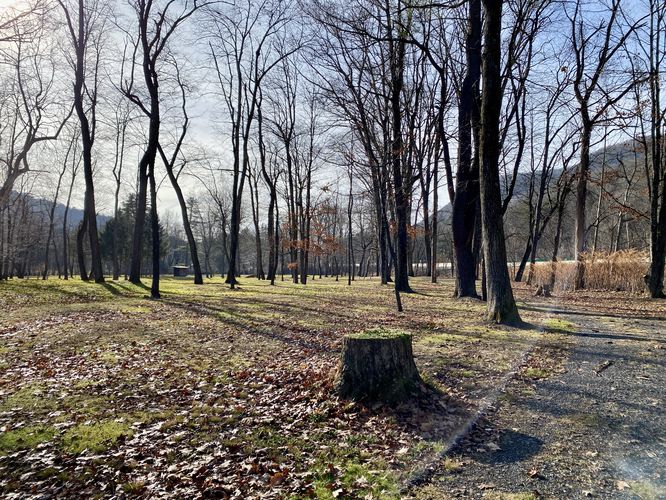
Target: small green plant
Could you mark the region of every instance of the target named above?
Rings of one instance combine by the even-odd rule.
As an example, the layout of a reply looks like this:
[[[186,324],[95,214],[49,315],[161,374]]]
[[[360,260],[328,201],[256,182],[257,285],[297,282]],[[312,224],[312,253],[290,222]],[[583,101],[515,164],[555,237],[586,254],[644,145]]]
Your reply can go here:
[[[146,484],[145,481],[138,480],[136,481],[131,481],[123,485],[123,491],[127,494],[131,496],[141,495],[144,492]]]
[[[522,373],[524,377],[537,380],[548,378],[552,373],[548,370],[541,368],[530,367],[525,369]]]

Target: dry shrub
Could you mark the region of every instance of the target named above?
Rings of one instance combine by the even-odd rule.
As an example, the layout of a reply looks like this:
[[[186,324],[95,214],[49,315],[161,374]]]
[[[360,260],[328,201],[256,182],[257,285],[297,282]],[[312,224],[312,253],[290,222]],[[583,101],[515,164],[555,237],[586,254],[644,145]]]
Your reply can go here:
[[[636,250],[623,250],[614,253],[602,252],[588,253],[583,256],[585,267],[585,284],[587,289],[596,290],[627,291],[633,293],[641,292],[645,290],[644,276],[647,274],[649,266],[649,253]],[[573,260],[555,263],[555,282],[553,287],[557,290],[570,291],[574,289],[576,270],[576,264]],[[538,285],[549,284],[552,270],[552,263],[548,262],[536,263],[532,285]]]

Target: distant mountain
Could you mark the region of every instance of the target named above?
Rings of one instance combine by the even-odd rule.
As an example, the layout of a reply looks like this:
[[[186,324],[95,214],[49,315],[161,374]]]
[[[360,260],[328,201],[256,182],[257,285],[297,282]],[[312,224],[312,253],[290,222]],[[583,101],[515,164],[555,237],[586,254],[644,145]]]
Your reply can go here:
[[[591,171],[594,175],[600,173],[604,160],[608,169],[614,169],[620,167],[622,162],[629,169],[633,166],[634,162],[640,162],[644,161],[644,153],[641,146],[631,139],[623,142],[617,143],[606,147],[604,156],[604,148],[602,147],[590,153]],[[513,195],[514,199],[528,194],[530,174],[526,172],[519,172]],[[440,221],[449,221],[452,213],[452,205],[448,203],[438,211],[438,217]],[[555,179],[560,175],[561,169],[555,169],[552,175]],[[573,167],[572,172],[576,172],[580,164],[576,163]],[[537,172],[537,179],[540,177]]]
[[[29,195],[24,195],[29,201],[30,207],[34,213],[42,213],[47,217],[51,207],[52,200],[47,200],[43,198],[36,197]],[[67,217],[68,221],[68,226],[71,228],[78,226],[83,219],[84,212],[82,209],[70,206]],[[54,218],[57,221],[62,221],[66,208],[65,204],[58,202],[55,209]],[[108,215],[98,214],[97,219],[98,229],[101,230],[107,222],[112,218]],[[18,196],[18,193],[13,193],[14,196]]]

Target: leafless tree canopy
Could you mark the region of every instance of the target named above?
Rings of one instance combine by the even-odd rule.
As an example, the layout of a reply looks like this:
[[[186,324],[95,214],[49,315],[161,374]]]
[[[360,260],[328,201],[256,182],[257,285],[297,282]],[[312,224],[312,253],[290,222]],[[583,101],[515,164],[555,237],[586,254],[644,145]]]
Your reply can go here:
[[[304,285],[320,276],[346,276],[348,284],[371,275],[394,288],[398,310],[414,276],[450,274],[456,278],[456,296],[487,299],[490,321],[519,322],[510,281],[585,289],[587,268],[606,255],[631,250],[644,270],[647,293],[662,298],[666,240],[666,158],[662,93],[666,39],[666,7],[661,1],[579,0],[563,3],[550,0],[466,0],[461,2],[244,0],[133,0],[127,3],[98,0],[38,1],[6,9],[0,16],[0,276],[4,279],[34,275],[129,280],[137,284],[150,275],[152,297],[160,297],[159,275],[179,266],[191,267],[197,284],[219,273],[233,289],[244,279],[286,279]],[[577,275],[572,283],[559,282],[557,265],[573,259]]]

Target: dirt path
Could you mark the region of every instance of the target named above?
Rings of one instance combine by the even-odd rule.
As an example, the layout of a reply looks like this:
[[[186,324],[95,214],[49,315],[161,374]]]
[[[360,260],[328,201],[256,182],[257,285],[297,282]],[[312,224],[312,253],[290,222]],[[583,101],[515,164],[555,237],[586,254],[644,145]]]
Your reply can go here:
[[[607,315],[597,316],[573,310],[555,310],[536,304],[535,309],[572,323],[576,327],[561,334],[570,341],[560,369],[546,378],[535,382],[519,377],[512,381],[503,397],[491,411],[443,462],[430,483],[416,490],[416,496],[424,498],[497,498],[518,499],[541,498],[666,498],[666,417],[664,410],[666,395],[666,320]]]

